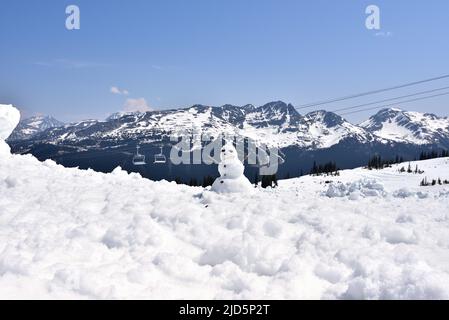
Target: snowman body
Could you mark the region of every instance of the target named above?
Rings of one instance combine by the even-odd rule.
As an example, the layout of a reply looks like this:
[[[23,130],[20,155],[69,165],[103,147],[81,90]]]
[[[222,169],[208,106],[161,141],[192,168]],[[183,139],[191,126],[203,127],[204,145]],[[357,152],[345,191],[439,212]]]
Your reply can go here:
[[[220,156],[221,161],[218,167],[220,175],[216,180],[212,186],[212,191],[219,193],[231,193],[248,192],[252,191],[252,186],[248,179],[244,175],[244,166],[242,162],[238,159],[238,155],[236,150],[232,144],[227,144],[221,149]]]
[[[230,179],[234,179],[238,178],[242,176],[244,172],[244,168],[243,164],[239,161],[231,161],[233,162],[220,163],[218,169],[221,177]]]

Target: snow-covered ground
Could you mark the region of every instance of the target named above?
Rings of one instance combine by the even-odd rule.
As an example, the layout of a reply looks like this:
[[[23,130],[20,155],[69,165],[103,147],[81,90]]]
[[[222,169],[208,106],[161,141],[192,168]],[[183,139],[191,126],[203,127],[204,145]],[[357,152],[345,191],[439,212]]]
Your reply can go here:
[[[0,140],[0,298],[172,299],[412,299],[449,299],[449,186],[419,187],[423,177],[449,179],[449,158],[411,163],[413,170],[417,164],[424,174],[398,173],[401,165],[379,171],[360,169],[343,171],[339,177],[305,177],[280,182],[279,188],[272,190],[257,190],[249,194],[219,195],[207,190],[163,182],[153,182],[117,169],[111,175],[65,168],[50,161],[41,162],[29,155],[10,155],[4,142]]]

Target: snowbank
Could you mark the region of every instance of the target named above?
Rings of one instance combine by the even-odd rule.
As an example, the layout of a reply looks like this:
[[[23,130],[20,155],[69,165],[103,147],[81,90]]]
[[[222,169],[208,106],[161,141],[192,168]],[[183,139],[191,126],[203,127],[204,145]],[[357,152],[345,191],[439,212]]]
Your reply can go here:
[[[10,153],[10,147],[2,140],[0,140],[0,156],[8,156]]]
[[[11,105],[4,105],[0,104],[0,154],[9,154],[10,150],[9,146],[3,141],[7,139],[18,124],[20,120],[20,112],[15,108]]]
[[[306,177],[279,182],[281,187],[271,190],[256,190],[251,194],[222,195],[168,182],[153,182],[142,178],[137,174],[128,174],[119,168],[110,174],[64,168],[51,161],[40,162],[31,156],[0,157],[0,298],[171,299],[449,299],[449,186],[438,186],[426,189],[427,197],[408,196],[424,190],[419,185],[420,176],[398,174],[398,170],[370,172],[359,169],[342,172],[331,187],[323,182],[329,177]],[[449,159],[435,159],[418,164],[427,174],[449,173]]]
[[[350,200],[357,200],[361,197],[378,197],[386,195],[383,185],[375,180],[364,179],[361,180],[344,184],[342,183],[331,183],[325,193],[326,196],[330,198],[339,197],[344,197],[348,196]]]
[[[20,120],[20,112],[15,108],[11,105],[4,105],[0,104],[0,140],[6,140],[18,124]]]

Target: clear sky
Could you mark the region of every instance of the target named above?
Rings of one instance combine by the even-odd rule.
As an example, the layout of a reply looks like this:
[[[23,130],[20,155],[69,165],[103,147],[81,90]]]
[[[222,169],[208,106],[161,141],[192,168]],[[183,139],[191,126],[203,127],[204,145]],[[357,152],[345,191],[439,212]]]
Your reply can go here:
[[[449,73],[449,0],[370,0],[303,0],[55,0],[36,1],[24,0],[0,0],[0,103],[12,103],[20,107],[26,115],[49,114],[66,122],[88,118],[103,118],[114,111],[148,107],[154,109],[185,107],[195,104],[217,105],[230,104],[241,105],[250,103],[260,105],[277,99],[297,105],[386,87],[433,77]],[[424,85],[321,107],[329,110],[445,86],[449,86],[449,79]],[[449,96],[403,105],[407,109],[448,115]],[[379,5],[381,12],[381,31],[369,30],[365,28],[365,8],[371,4]],[[65,28],[66,5],[77,4],[81,12],[81,29],[70,31]],[[349,120],[356,122],[368,117],[373,111],[348,116]]]

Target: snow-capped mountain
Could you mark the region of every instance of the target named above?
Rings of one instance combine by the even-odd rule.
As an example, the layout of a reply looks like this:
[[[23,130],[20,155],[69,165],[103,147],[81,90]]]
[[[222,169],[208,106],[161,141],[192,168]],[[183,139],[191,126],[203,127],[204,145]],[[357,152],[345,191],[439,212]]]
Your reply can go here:
[[[11,141],[20,140],[24,140],[29,139],[33,137],[37,134],[51,128],[60,127],[65,124],[57,120],[50,116],[33,116],[35,117],[28,118],[21,121],[17,127],[13,132],[9,139]]]
[[[307,124],[303,131],[303,136],[306,141],[312,141],[313,145],[318,148],[327,148],[337,144],[344,139],[351,138],[361,143],[366,143],[374,141],[379,139],[368,132],[367,133],[364,129],[350,123],[335,113],[320,110],[309,113],[304,116],[304,119]]]
[[[107,121],[117,120],[118,119],[125,116],[137,114],[140,114],[140,112],[115,112],[107,117],[106,120]]]
[[[376,137],[362,128],[348,122],[334,113],[323,111],[314,111],[302,117],[292,105],[279,101],[256,107],[252,105],[240,106],[225,105],[221,107],[216,107],[197,105],[184,109],[157,111],[142,113],[117,113],[102,121],[90,120],[63,126],[58,126],[34,136],[35,140],[60,144],[78,143],[87,140],[105,141],[140,140],[149,142],[173,135],[181,135],[187,133],[201,133],[216,137],[223,133],[231,134],[251,139],[259,143],[282,148],[293,146],[304,148],[328,148],[346,138],[353,138],[362,143],[372,142]]]
[[[360,125],[368,131],[382,138],[393,141],[419,145],[427,144],[446,145],[449,143],[449,119],[440,117],[433,114],[405,111],[395,108],[382,110]]]
[[[86,140],[116,142],[124,140],[140,140],[144,142],[153,142],[174,135],[182,135],[186,133],[201,133],[215,137],[222,133],[231,134],[251,139],[259,143],[282,148],[291,146],[312,149],[329,148],[346,139],[352,139],[360,143],[380,142],[419,145],[434,145],[449,146],[449,119],[440,117],[433,114],[405,111],[394,108],[382,110],[359,125],[352,124],[335,113],[320,110],[301,115],[292,105],[277,101],[258,107],[251,105],[240,106],[226,105],[219,107],[201,105],[195,105],[189,108],[147,112],[119,112],[113,114],[103,121],[89,120],[65,125],[51,117],[35,117],[22,120],[8,141],[30,140],[56,144],[66,144],[81,143]]]

